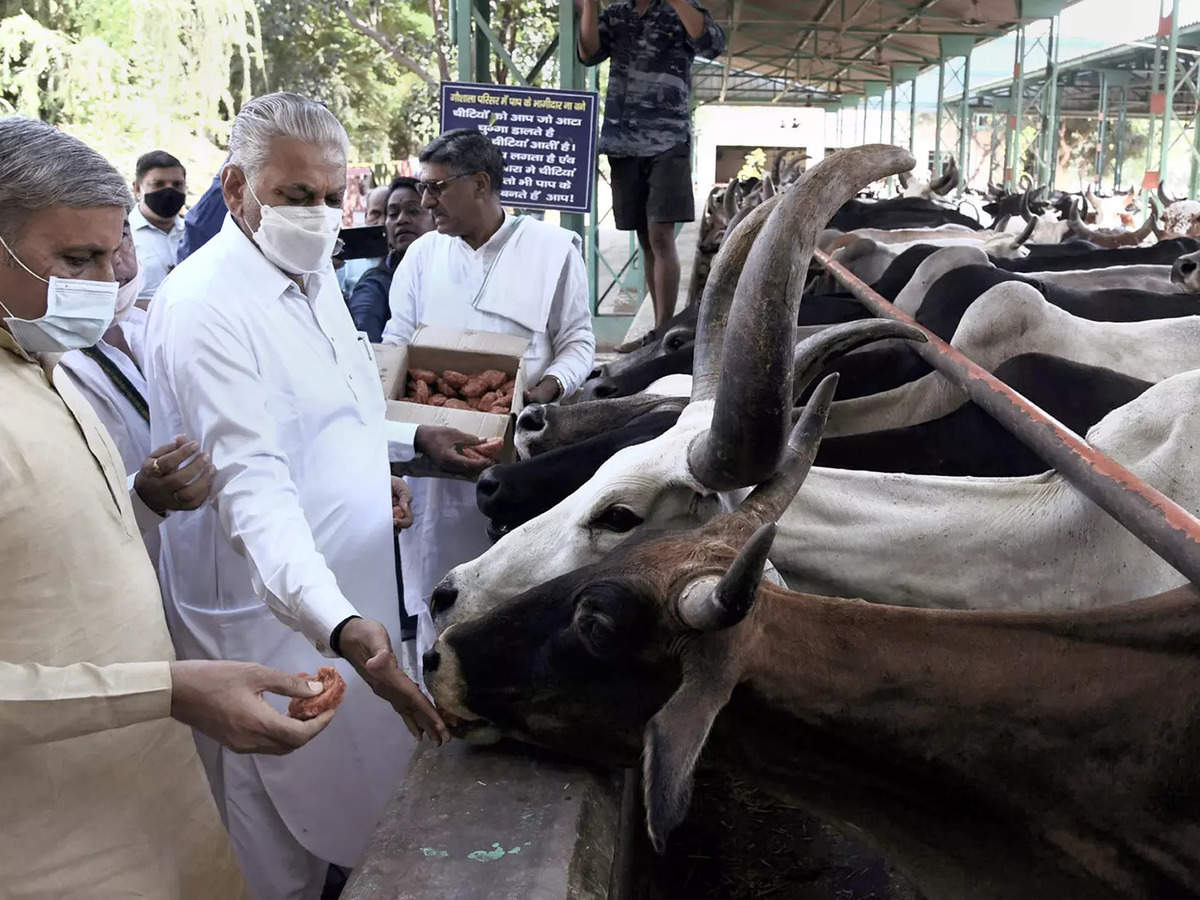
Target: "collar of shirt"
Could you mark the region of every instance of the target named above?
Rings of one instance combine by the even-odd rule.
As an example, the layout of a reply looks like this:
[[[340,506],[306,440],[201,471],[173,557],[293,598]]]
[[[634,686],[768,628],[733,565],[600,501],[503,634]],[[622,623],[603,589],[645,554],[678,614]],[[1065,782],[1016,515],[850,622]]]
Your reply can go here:
[[[506,215],[497,231],[482,245],[477,249],[472,248],[462,237],[455,238],[455,243],[465,255],[480,262],[486,266],[494,262],[517,228],[522,217]]]
[[[228,213],[219,234],[228,243],[232,251],[232,262],[241,268],[240,277],[230,279],[235,283],[252,284],[273,296],[279,296],[292,289],[311,303],[319,291],[322,273],[318,272],[303,278],[304,290],[300,290],[295,281],[264,256],[260,250],[238,225],[232,215]]]
[[[184,230],[184,220],[182,216],[176,216],[173,221],[171,228],[168,232],[162,232],[162,229],[148,221],[140,208],[140,203],[136,203],[128,216],[131,229],[135,231],[147,228],[153,229],[162,233],[175,234],[181,234]]]
[[[6,329],[0,328],[0,349],[5,350],[25,361],[30,362],[36,362],[16,341]]]

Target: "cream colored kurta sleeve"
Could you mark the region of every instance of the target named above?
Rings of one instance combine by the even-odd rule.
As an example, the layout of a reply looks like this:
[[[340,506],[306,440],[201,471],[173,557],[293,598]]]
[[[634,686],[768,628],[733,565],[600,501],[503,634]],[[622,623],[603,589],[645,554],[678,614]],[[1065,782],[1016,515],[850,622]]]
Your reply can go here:
[[[56,741],[170,716],[171,703],[171,676],[168,662],[119,663],[102,666],[86,663],[54,667],[34,663],[16,664],[0,661],[0,755],[22,745]]]

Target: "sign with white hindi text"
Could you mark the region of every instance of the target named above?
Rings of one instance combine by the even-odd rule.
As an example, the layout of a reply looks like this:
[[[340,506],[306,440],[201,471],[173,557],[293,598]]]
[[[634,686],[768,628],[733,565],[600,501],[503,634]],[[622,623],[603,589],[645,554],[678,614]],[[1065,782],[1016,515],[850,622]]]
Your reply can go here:
[[[591,209],[594,178],[597,101],[596,93],[489,84],[445,82],[441,85],[441,131],[472,127],[489,137],[505,157],[505,173],[501,193],[503,204],[523,208],[586,212]]]

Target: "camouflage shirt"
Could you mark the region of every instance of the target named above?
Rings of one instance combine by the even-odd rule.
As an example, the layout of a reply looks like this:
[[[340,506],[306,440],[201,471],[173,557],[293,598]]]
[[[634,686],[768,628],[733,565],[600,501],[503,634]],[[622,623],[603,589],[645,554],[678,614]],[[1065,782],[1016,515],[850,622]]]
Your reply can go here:
[[[653,156],[690,139],[690,115],[689,102],[691,63],[696,56],[712,59],[722,54],[725,46],[725,33],[695,0],[686,0],[704,14],[704,31],[697,40],[690,37],[677,13],[666,0],[653,0],[643,16],[637,15],[636,0],[616,0],[599,14],[599,50],[594,56],[580,58],[585,65],[594,65],[611,58],[606,102],[599,151],[612,156]]]

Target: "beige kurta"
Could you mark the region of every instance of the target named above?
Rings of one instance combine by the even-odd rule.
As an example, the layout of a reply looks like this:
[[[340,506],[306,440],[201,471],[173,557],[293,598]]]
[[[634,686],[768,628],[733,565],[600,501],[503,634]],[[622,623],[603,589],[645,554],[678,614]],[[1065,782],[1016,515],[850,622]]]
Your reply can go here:
[[[6,898],[189,900],[245,897],[245,891],[188,729],[169,718],[172,650],[157,583],[132,513],[119,454],[91,409],[61,372],[51,384],[41,366],[21,352],[6,331],[0,330],[0,804],[4,819],[0,853],[0,895]]]

